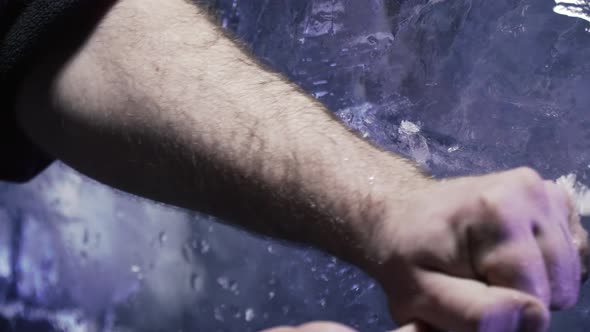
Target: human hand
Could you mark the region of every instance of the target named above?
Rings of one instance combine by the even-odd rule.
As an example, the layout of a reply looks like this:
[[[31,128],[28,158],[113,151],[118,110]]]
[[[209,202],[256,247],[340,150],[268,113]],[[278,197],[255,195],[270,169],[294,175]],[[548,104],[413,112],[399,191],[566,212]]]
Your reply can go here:
[[[278,327],[262,331],[260,332],[356,332],[350,328],[340,324],[329,322],[313,322],[302,325],[298,327]],[[390,332],[428,332],[425,328],[417,324],[410,324],[398,329]]]
[[[380,227],[373,238],[380,261],[371,273],[380,281],[390,300],[390,308],[394,319],[401,323],[416,321],[424,322],[438,329],[457,332],[473,332],[546,331],[549,320],[549,309],[566,309],[576,304],[588,254],[587,234],[565,191],[553,182],[545,181],[533,170],[522,168],[506,172],[477,177],[467,177],[432,183],[407,195],[405,207],[392,211],[385,210]]]

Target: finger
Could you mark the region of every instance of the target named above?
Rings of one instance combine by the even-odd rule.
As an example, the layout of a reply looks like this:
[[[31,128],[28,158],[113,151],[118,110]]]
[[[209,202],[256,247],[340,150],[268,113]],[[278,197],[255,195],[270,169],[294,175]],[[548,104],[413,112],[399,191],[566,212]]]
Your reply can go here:
[[[573,239],[574,245],[578,252],[580,259],[582,277],[581,280],[585,281],[589,278],[590,250],[588,234],[582,224],[577,205],[576,206],[575,190],[570,186],[558,181],[557,184],[562,190],[562,191],[566,197],[567,204],[570,212],[569,219],[569,227]]]
[[[546,269],[550,286],[550,305],[552,309],[560,310],[572,307],[577,302],[581,281],[580,263],[577,252],[573,248],[573,246],[567,246],[566,242],[569,239],[556,239],[560,236],[561,230],[555,230],[553,231],[549,229],[545,234],[539,236],[538,240],[546,265]],[[549,232],[555,233],[549,236]]]
[[[541,250],[545,262],[550,288],[551,297],[550,304],[552,309],[559,310],[571,307],[577,302],[581,280],[581,269],[579,256],[574,244],[568,223],[568,219],[570,214],[568,199],[564,191],[551,181],[545,181],[545,189],[548,199],[546,203],[548,205],[548,213],[535,222],[538,228],[537,235],[537,241]]]
[[[574,246],[577,250],[580,259],[581,271],[581,280],[586,281],[589,276],[590,245],[589,244],[588,233],[582,224],[580,216],[576,210],[575,205],[571,197],[566,193],[568,205],[570,212],[568,220],[569,229],[571,233]]]
[[[540,332],[547,330],[549,319],[549,313],[545,305],[536,298],[528,294],[510,289],[486,285],[474,280],[457,278],[430,271],[423,271],[419,276],[420,293],[414,299],[409,306],[392,307],[392,311],[401,311],[405,308],[408,319],[423,321],[441,330],[459,332],[515,332],[519,331]]]
[[[477,226],[469,233],[470,243],[468,250],[472,253],[471,260],[476,275],[490,285],[518,290],[537,297],[542,300],[545,304],[549,304],[550,296],[550,285],[542,253],[532,231],[527,227],[528,223],[518,223],[516,227],[522,227],[522,229],[506,229],[506,225],[492,219],[481,221],[486,224]]]
[[[588,236],[588,233],[581,223],[580,217],[577,213],[573,213],[570,217],[569,225],[571,232],[572,240],[573,244],[576,249],[580,259],[581,277],[581,281],[583,282],[587,281],[589,277],[590,255],[590,248]]]
[[[421,323],[411,323],[395,330],[389,332],[436,332],[438,331],[433,328],[431,328]]]
[[[323,322],[313,322],[304,324],[298,327],[294,327],[282,326],[269,329],[260,332],[355,332],[355,330],[340,324],[331,322]]]
[[[344,325],[336,323],[330,322],[312,322],[300,326],[292,332],[354,332],[356,331]]]

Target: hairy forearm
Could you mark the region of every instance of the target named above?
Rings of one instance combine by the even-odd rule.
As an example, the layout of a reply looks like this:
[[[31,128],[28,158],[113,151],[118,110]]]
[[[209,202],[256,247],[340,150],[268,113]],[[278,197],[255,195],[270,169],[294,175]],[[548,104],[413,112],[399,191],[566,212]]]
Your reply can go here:
[[[65,63],[53,62],[58,69],[39,66],[27,80],[19,104],[22,125],[32,138],[52,154],[91,177],[125,191],[182,207],[207,212],[254,231],[314,245],[356,263],[373,254],[365,249],[379,228],[377,221],[383,205],[393,203],[414,187],[426,181],[416,168],[404,160],[375,148],[350,132],[328,114],[323,107],[275,74],[265,70],[215,27],[200,9],[181,0],[120,0],[105,17],[83,46]]]

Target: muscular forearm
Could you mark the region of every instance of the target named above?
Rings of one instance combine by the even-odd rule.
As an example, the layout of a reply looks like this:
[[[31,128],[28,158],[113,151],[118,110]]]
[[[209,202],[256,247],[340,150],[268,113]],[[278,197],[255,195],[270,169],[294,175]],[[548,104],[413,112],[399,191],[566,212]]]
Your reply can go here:
[[[63,65],[56,61],[59,71],[53,76],[54,68],[38,67],[26,81],[19,107],[23,126],[33,139],[50,152],[70,165],[98,180],[125,191],[175,205],[207,212],[257,232],[313,244],[358,264],[377,249],[367,245],[378,230],[377,221],[385,200],[394,201],[426,180],[413,165],[395,156],[381,151],[355,136],[324,111],[323,107],[275,74],[263,69],[218,30],[199,9],[181,0],[120,0],[110,11],[82,48]]]
[[[367,269],[382,285],[389,298],[392,315],[401,322],[420,320],[440,330],[465,331],[545,331],[549,320],[548,308],[568,308],[576,302],[584,262],[578,258],[588,256],[588,239],[564,192],[553,183],[544,181],[534,170],[522,169],[475,178],[461,178],[432,183],[405,160],[379,150],[355,136],[333,119],[322,107],[276,75],[262,69],[208,21],[205,14],[183,0],[118,0],[83,46],[66,62],[57,54],[33,71],[23,86],[18,109],[22,126],[37,143],[59,158],[92,177],[125,191],[183,207],[208,212],[251,230],[315,245]]]

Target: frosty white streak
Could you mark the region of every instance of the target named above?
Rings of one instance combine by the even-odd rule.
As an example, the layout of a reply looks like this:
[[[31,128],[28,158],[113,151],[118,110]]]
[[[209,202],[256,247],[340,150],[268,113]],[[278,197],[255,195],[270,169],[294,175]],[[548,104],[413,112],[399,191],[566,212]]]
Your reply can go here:
[[[570,194],[579,214],[583,216],[590,216],[590,190],[587,186],[582,183],[578,182],[576,174],[570,173],[572,174],[565,175],[557,179],[556,182],[564,188]]]
[[[590,5],[587,0],[555,0],[556,4],[554,8],[554,12],[558,14],[582,19],[590,22]]]

